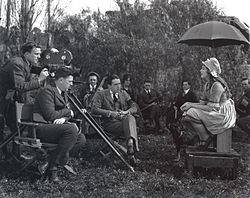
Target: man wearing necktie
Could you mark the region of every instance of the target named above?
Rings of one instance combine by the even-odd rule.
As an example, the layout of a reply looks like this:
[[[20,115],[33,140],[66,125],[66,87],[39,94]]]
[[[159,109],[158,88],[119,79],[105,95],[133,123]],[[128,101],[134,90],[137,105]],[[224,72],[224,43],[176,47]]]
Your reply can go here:
[[[184,80],[182,83],[182,90],[178,95],[175,100],[174,107],[176,111],[177,109],[177,115],[179,119],[181,115],[182,117],[182,113],[183,113],[180,109],[181,106],[186,102],[199,102],[199,100],[197,94],[192,90],[191,89],[191,82],[187,80]]]
[[[99,74],[95,72],[89,72],[87,76],[88,80],[88,82],[80,91],[80,97],[79,95],[80,100],[84,106],[87,110],[90,110],[91,106],[91,101],[94,95],[97,90],[98,86],[98,82],[100,78]]]
[[[79,133],[79,129],[75,123],[70,122],[70,119],[73,118],[74,114],[73,110],[71,110],[68,100],[67,92],[70,87],[73,83],[73,78],[72,71],[65,67],[60,67],[56,72],[54,85],[49,85],[47,86],[39,92],[35,101],[33,112],[33,120],[37,122],[44,123],[37,127],[37,136],[42,142],[53,143],[58,144],[58,145],[55,151],[50,154],[49,161],[48,172],[51,180],[55,182],[59,181],[57,174],[57,170],[58,166],[66,164],[68,160],[70,151],[75,150],[75,152],[80,151],[81,146],[85,143],[85,138],[83,134]]]
[[[132,159],[131,163],[134,163],[134,152],[139,151],[138,143],[137,130],[135,118],[133,114],[137,112],[137,107],[135,102],[131,100],[131,98],[125,90],[121,90],[121,82],[119,77],[115,74],[108,77],[107,80],[108,88],[97,92],[93,98],[92,109],[92,113],[102,116],[102,125],[107,132],[116,135],[121,135],[125,136],[127,144],[127,150],[129,159]]]
[[[150,125],[156,132],[160,132],[162,131],[160,125],[160,108],[158,103],[160,102],[161,98],[160,94],[154,89],[152,87],[152,83],[151,79],[146,79],[144,82],[144,87],[142,91],[140,93],[138,97],[138,101],[144,120],[148,120]]]

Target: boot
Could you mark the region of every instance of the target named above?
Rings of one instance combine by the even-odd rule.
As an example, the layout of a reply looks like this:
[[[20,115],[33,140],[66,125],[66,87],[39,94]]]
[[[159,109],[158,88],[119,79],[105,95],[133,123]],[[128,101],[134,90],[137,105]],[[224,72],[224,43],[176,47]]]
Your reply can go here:
[[[41,175],[43,175],[46,171],[48,167],[48,165],[49,165],[47,161],[44,162],[38,165],[38,170]]]
[[[53,169],[55,170],[50,170],[49,173],[49,178],[50,182],[52,182],[59,183],[60,181],[60,180],[57,173],[57,169]]]

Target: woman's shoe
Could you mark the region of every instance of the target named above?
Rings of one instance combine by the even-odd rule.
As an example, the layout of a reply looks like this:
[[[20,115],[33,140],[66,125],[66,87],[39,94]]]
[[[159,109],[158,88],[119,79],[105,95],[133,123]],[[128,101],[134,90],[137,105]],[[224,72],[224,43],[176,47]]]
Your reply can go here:
[[[210,135],[207,140],[203,141],[200,141],[203,143],[197,147],[197,149],[203,151],[207,150],[209,146],[212,142],[215,136]]]

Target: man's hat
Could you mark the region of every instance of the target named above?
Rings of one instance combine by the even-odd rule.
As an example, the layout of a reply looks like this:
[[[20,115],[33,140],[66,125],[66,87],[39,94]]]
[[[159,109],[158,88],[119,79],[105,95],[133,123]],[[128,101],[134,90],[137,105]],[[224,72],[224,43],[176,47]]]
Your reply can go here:
[[[92,76],[96,76],[99,80],[100,78],[99,74],[93,71],[92,71],[88,73],[87,77]]]

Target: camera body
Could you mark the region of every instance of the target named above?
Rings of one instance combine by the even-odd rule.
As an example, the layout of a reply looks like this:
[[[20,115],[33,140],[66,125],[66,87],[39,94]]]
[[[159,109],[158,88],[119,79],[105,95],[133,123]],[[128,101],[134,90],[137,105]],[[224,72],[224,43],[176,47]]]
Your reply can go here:
[[[52,48],[53,49],[48,49],[44,50],[41,54],[40,62],[40,66],[32,66],[31,71],[31,73],[39,75],[41,71],[45,68],[47,68],[51,76],[52,77],[53,77],[53,73],[60,67],[65,66],[70,66],[71,62],[73,58],[72,53],[68,50],[60,50],[62,51],[55,50]]]

